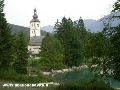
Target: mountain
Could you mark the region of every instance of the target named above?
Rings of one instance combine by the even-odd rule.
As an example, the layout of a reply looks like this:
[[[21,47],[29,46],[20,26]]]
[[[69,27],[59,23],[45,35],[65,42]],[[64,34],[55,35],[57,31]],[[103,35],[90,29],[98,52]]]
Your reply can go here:
[[[119,25],[120,23],[120,19],[111,19],[111,21],[109,21],[109,17],[110,19],[113,15],[114,14],[117,16],[120,16],[120,12],[111,14],[110,14],[98,20],[89,19],[85,19],[83,20],[84,22],[85,27],[88,31],[88,29],[92,32],[98,32],[103,30],[104,26],[103,22],[105,23],[109,23],[107,22],[111,23],[111,26],[115,27]],[[54,27],[50,25],[46,26],[40,27],[43,28],[41,29],[52,33],[52,32],[56,30],[52,28],[54,28]],[[78,21],[77,19],[76,22]]]
[[[54,31],[55,31],[54,26],[48,25],[49,26],[45,26],[41,27],[41,29],[51,33]]]
[[[92,32],[97,32],[102,30],[104,26],[102,22],[103,21],[97,20],[88,20],[90,19],[86,20],[88,19],[82,21],[84,21],[84,24],[87,31],[88,29]]]
[[[107,24],[109,23],[112,27],[115,27],[119,25],[120,23],[120,19],[114,18],[113,19],[113,15],[116,16],[120,16],[120,12],[116,12],[118,13],[111,13],[106,16],[104,16],[104,17],[100,19],[95,21],[96,20],[90,20],[86,19],[88,20],[83,20],[85,25],[86,29],[88,29],[92,32],[97,32],[102,31],[104,27],[104,23]]]
[[[102,22],[99,22],[99,20],[87,19],[85,19],[84,21],[83,19],[85,27],[88,31],[88,29],[92,32],[94,32],[101,31],[103,26],[102,27]],[[56,30],[52,28],[54,28],[54,26],[48,25],[49,26],[45,26],[41,27],[41,29],[46,31],[49,32],[54,33],[52,32]],[[78,21],[77,19],[76,22]]]

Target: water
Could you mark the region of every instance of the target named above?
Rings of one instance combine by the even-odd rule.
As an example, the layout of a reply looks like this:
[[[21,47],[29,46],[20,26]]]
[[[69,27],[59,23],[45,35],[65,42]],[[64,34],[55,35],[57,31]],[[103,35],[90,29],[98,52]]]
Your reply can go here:
[[[54,76],[52,77],[54,78],[56,82],[62,82],[71,81],[75,81],[81,79],[85,79],[89,80],[93,78],[94,77],[93,74],[88,71],[88,69],[83,69],[85,70],[80,70],[69,72],[57,74]],[[105,83],[109,83],[112,87],[119,88],[120,88],[120,82],[116,81],[111,77],[112,78],[110,78],[106,80],[104,80]],[[102,80],[104,79],[98,78],[96,78]]]

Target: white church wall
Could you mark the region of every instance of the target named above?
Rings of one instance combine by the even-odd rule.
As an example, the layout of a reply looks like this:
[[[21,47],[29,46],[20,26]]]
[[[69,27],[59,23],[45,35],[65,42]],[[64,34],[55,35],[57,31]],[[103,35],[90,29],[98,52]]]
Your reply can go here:
[[[40,50],[40,46],[28,46],[28,50],[31,52],[33,53],[31,54],[39,54]]]

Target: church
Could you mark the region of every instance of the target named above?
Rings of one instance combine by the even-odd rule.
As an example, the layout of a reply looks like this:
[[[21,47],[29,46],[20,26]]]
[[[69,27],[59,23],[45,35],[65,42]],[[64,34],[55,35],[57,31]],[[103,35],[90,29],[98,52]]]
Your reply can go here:
[[[42,42],[42,38],[43,40],[44,36],[41,36],[41,33],[40,22],[38,18],[38,16],[35,8],[34,11],[33,18],[30,22],[30,34],[29,32],[30,36],[28,48],[30,55],[30,56],[39,54],[41,46],[40,48],[40,46]]]

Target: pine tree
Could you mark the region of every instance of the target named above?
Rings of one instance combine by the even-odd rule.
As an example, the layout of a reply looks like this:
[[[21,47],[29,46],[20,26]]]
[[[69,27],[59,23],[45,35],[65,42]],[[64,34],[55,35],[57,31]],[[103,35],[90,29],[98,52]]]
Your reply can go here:
[[[57,19],[57,21],[54,27],[55,27],[56,31],[56,34],[55,35],[60,41],[64,47],[65,52],[64,53],[65,57],[64,58],[64,62],[66,65],[72,67],[70,66],[76,65],[74,66],[79,66],[80,64],[80,62],[82,59],[81,49],[82,50],[80,39],[78,35],[79,35],[75,27],[75,25],[71,19],[70,18],[66,19],[66,17],[63,17],[60,23]]]
[[[26,34],[22,31],[21,31],[15,36],[16,38],[15,37],[15,42],[14,55],[15,57],[14,60],[15,58],[14,62],[13,67],[17,73],[22,74],[27,74],[27,67],[26,69],[27,65],[28,53],[27,45],[28,47],[28,40],[26,39],[28,39]]]
[[[53,36],[48,35],[50,34],[46,34],[46,35],[42,42],[41,47],[40,58],[41,56],[40,63],[45,66],[49,69],[61,69],[62,67],[63,65],[64,67],[62,60],[63,62],[63,54],[64,50],[61,44],[58,40],[56,40],[58,39]]]
[[[5,18],[5,14],[3,12],[4,4],[4,0],[0,0],[0,69],[4,68],[2,69],[8,69],[10,65],[10,63],[12,60],[12,40],[11,37],[12,39],[11,32],[11,31],[9,27]]]
[[[76,25],[75,24],[76,32],[78,33],[75,33],[79,35],[77,35],[84,43],[84,41],[86,37],[86,32],[87,34],[84,24],[83,19],[80,17]]]

